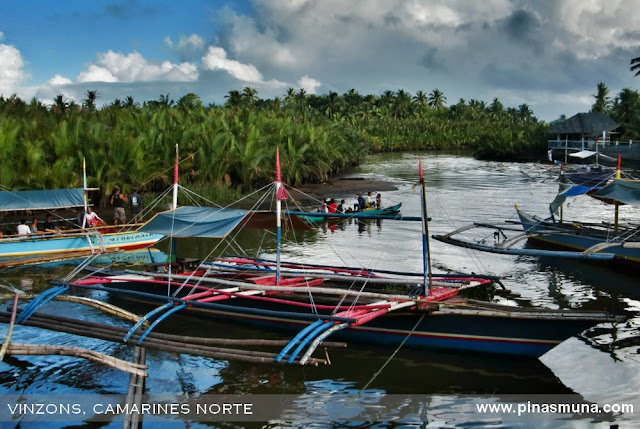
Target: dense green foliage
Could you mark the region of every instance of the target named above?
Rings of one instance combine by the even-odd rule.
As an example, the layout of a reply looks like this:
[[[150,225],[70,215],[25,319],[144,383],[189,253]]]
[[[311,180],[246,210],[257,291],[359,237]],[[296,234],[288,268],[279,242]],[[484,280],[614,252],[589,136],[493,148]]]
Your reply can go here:
[[[260,99],[254,89],[247,87],[242,91],[229,91],[224,106],[204,106],[197,94],[186,94],[175,103],[167,94],[141,105],[131,97],[97,108],[98,91],[87,91],[87,98],[79,105],[58,95],[49,107],[36,100],[27,103],[15,96],[0,99],[0,186],[15,189],[48,189],[82,185],[82,161],[86,158],[88,186],[101,188],[104,196],[118,183],[127,192],[131,186],[142,186],[145,193],[164,190],[171,180],[176,144],[180,147],[181,183],[188,187],[201,189],[209,198],[231,198],[241,192],[246,192],[273,180],[275,151],[279,146],[284,181],[290,185],[324,180],[333,173],[357,162],[367,153],[385,151],[447,149],[471,149],[478,158],[513,160],[543,158],[546,148],[545,123],[537,120],[526,104],[506,109],[497,98],[490,105],[478,100],[462,101],[447,107],[445,94],[435,88],[429,95],[419,90],[414,97],[402,90],[363,96],[353,89],[343,94],[310,95],[290,88],[283,99]],[[638,92],[626,88],[612,103],[603,84],[597,90],[605,97],[594,107],[610,113],[614,119],[625,125],[626,133],[636,140],[640,135]]]
[[[592,112],[604,113],[608,115],[621,126],[620,130],[619,140],[640,140],[640,93],[636,90],[625,88],[613,100],[609,95],[609,90],[603,82],[597,84],[597,92],[591,96],[596,100],[591,108]]]

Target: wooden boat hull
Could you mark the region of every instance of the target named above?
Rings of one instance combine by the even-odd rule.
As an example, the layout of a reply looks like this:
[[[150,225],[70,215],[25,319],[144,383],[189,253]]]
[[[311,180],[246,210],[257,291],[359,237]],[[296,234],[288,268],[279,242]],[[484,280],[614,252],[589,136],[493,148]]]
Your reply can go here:
[[[611,319],[602,313],[595,313],[594,317],[572,318],[561,310],[529,310],[500,306],[500,311],[467,310],[461,308],[450,311],[436,310],[431,312],[414,308],[387,313],[364,324],[336,332],[332,338],[392,346],[406,345],[419,348],[488,353],[537,358],[563,341],[597,324]],[[214,305],[193,303],[183,310],[195,315],[229,320],[235,323],[252,324],[265,328],[285,330],[294,332],[299,331],[311,323],[309,311],[288,305],[240,298],[222,301]],[[101,283],[111,294],[145,304],[167,304],[166,282],[148,281],[114,281]],[[253,309],[275,312],[299,312],[302,317],[252,313]],[[291,294],[282,294],[283,299],[292,299]],[[187,286],[181,293],[182,297],[189,291]]]
[[[582,251],[589,249],[597,245],[611,242],[614,235],[612,230],[604,234],[589,228],[576,226],[571,223],[555,223],[547,221],[542,221],[519,210],[517,210],[524,231],[528,233],[528,240],[537,243],[558,248]],[[616,259],[622,262],[640,263],[640,247],[628,247],[617,245],[604,248],[599,253],[606,253],[615,255]]]
[[[120,232],[100,234],[101,236],[76,234],[70,235],[33,235],[23,238],[10,238],[0,239],[0,258],[29,257],[64,254],[76,252],[89,252],[95,249],[115,250],[131,250],[151,246],[161,239],[163,235],[134,231]]]

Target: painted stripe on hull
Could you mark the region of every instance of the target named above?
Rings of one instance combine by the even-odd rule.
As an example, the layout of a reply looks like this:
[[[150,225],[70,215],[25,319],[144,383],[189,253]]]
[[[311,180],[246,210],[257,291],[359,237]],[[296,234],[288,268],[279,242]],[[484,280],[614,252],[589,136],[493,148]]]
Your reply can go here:
[[[37,256],[51,254],[62,254],[76,252],[87,252],[93,249],[89,246],[87,237],[55,237],[41,237],[29,238],[22,241],[14,241],[0,242],[0,257]],[[104,234],[102,237],[105,249],[114,249],[131,250],[153,245],[163,237],[162,235],[139,232],[126,232],[122,233]],[[92,239],[93,248],[100,248],[95,239]]]

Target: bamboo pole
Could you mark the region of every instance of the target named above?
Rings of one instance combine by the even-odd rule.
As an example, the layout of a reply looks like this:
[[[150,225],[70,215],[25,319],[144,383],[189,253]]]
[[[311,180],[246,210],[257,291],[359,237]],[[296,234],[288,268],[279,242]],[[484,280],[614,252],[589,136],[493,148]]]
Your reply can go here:
[[[21,344],[15,343],[9,346],[8,353],[12,355],[60,355],[78,357],[107,365],[123,371],[141,376],[146,377],[148,373],[143,369],[147,366],[142,366],[94,351],[83,348],[70,346],[49,345],[37,344]]]
[[[131,374],[130,379],[126,402],[127,405],[136,405],[140,407],[142,403],[142,396],[144,393],[145,383],[145,379],[134,374]],[[140,413],[126,413],[123,425],[123,429],[138,429],[140,418]],[[134,353],[133,362],[140,364],[140,363],[144,363],[146,356],[145,349],[141,347],[135,346]]]
[[[140,320],[141,316],[123,309],[112,304],[97,300],[85,297],[65,295],[59,295],[55,300],[78,303],[90,306],[109,314],[117,316],[129,321],[136,322]],[[149,321],[143,323],[143,326],[149,326]]]
[[[151,333],[145,340],[145,347],[180,353],[184,353],[220,359],[237,360],[258,363],[274,362],[277,354],[273,353],[230,349],[200,345],[193,345],[188,343],[150,338],[155,333]],[[85,321],[76,320],[75,323],[64,322],[48,317],[50,315],[40,315],[36,313],[27,320],[24,325],[47,329],[51,329],[78,335],[86,336],[115,342],[124,343],[122,332],[115,332],[117,327],[101,329],[97,329],[94,323]],[[314,359],[307,362],[311,365],[326,364],[324,359]],[[0,312],[0,322],[8,317],[6,312]],[[137,340],[140,334],[136,334],[132,337]]]
[[[5,340],[0,351],[0,362],[3,361],[5,355],[10,344],[12,336],[16,318],[17,310],[17,306],[19,298],[19,294],[16,293],[14,298],[9,327]]]
[[[188,336],[160,333],[154,331],[149,334],[147,338],[160,339],[164,339],[177,342],[206,345],[234,345],[265,346],[280,347],[288,344],[289,340],[246,339],[211,338]],[[129,332],[129,328],[116,326],[83,320],[68,318],[51,314],[43,315],[38,312],[31,316],[37,318],[42,317],[60,323],[66,323],[75,326],[88,326],[123,335]],[[345,348],[347,345],[343,342],[324,342],[320,345],[330,348]],[[0,311],[0,317],[9,317],[11,313]]]
[[[87,305],[103,311],[108,314],[114,315],[133,322],[138,322],[142,316],[133,313],[109,303],[85,297],[69,295],[59,295],[54,298],[54,300],[77,303]],[[20,299],[32,299],[37,295],[29,294],[20,294]],[[149,326],[149,322],[147,321],[142,324],[147,327]]]

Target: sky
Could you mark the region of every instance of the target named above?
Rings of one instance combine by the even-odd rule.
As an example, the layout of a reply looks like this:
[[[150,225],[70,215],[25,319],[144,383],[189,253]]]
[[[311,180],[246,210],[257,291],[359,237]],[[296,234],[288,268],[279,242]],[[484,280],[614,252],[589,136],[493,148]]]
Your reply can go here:
[[[352,88],[364,95],[403,89],[413,95],[420,90],[428,94],[435,88],[444,93],[447,105],[474,99],[490,103],[496,96],[507,108],[527,104],[538,118],[548,121],[590,110],[598,82],[604,82],[614,98],[623,88],[639,89],[640,81],[629,69],[630,60],[640,56],[640,0],[185,0],[114,0],[98,1],[4,0],[0,13],[0,92],[5,98],[15,94],[27,101],[34,97],[49,105],[58,94],[81,104],[88,90],[98,91],[98,106],[131,96],[140,103],[168,94],[175,101],[187,93],[197,93],[205,104],[223,104],[228,93],[248,86],[257,90],[260,98],[284,97],[288,88],[305,89],[310,94],[344,93]]]

